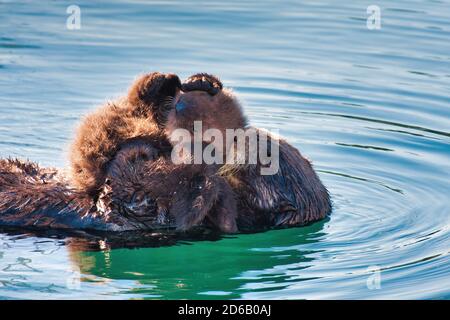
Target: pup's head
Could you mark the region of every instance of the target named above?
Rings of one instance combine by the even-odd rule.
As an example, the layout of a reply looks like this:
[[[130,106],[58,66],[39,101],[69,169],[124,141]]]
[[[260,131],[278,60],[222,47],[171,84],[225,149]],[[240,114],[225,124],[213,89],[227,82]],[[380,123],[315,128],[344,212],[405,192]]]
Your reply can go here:
[[[187,129],[192,135],[194,132],[194,121],[201,121],[203,131],[210,129],[219,129],[225,136],[225,130],[243,128],[246,126],[247,122],[246,118],[239,103],[229,88],[224,90],[222,84],[218,78],[207,74],[197,74],[189,78],[182,86],[183,92],[176,96],[173,102],[172,107],[167,117],[166,130],[168,137],[177,129]]]
[[[128,102],[136,108],[136,112],[143,114],[151,115],[159,127],[163,127],[166,120],[166,116],[172,106],[172,101],[180,91],[181,87],[181,82],[178,76],[174,74],[165,74],[157,72],[153,72],[140,76],[132,85],[129,90],[127,98]]]

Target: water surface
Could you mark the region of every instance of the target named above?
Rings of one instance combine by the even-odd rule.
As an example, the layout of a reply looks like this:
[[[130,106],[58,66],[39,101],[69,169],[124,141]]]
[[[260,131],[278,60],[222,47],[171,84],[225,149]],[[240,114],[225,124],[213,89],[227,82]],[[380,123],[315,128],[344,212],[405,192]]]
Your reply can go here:
[[[450,211],[449,207],[450,145],[450,1],[359,1],[348,3],[325,1],[289,1],[161,2],[116,1],[108,5],[76,0],[81,9],[81,30],[67,30],[66,25],[68,2],[0,1],[0,155],[34,159],[44,165],[67,166],[66,151],[80,117],[108,99],[120,96],[137,74],[154,70],[177,73],[181,78],[204,71],[220,75],[225,85],[232,87],[240,98],[252,124],[267,129],[276,129],[313,162],[320,177],[331,192],[334,210],[329,219],[306,227],[226,237],[212,241],[184,241],[164,247],[110,248],[105,240],[98,240],[98,250],[92,250],[79,238],[0,233],[0,298],[98,298],[127,299],[134,298],[243,299],[413,298],[422,299],[450,298]],[[366,26],[366,7],[373,3],[381,8],[382,29],[369,31]],[[371,282],[377,274],[379,269],[380,287]]]

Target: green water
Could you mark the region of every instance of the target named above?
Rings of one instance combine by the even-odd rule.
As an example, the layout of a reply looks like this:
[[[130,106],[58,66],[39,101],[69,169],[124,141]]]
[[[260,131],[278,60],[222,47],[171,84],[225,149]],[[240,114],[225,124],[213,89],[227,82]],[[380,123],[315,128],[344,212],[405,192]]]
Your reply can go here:
[[[108,239],[97,238],[94,244],[73,236],[0,232],[0,299],[129,299],[134,298],[233,299],[322,299],[333,298],[356,299],[425,299],[450,298],[450,212],[449,208],[450,146],[450,1],[354,1],[345,3],[334,1],[247,1],[163,2],[115,1],[109,4],[83,0],[76,3],[81,8],[81,30],[67,30],[67,2],[0,1],[0,157],[14,156],[33,159],[44,165],[67,166],[67,149],[77,123],[82,116],[106,100],[123,94],[137,74],[154,70],[177,73],[183,79],[197,71],[218,74],[226,86],[233,87],[253,126],[276,130],[309,158],[333,197],[333,212],[329,219],[306,227],[198,241],[145,243],[131,249],[126,241],[112,246]],[[381,30],[367,30],[367,5],[376,4],[381,8]],[[374,274],[379,277],[379,286],[371,284]]]
[[[132,289],[121,292],[132,297],[147,297],[177,299],[191,298],[195,299],[218,298],[224,299],[244,297],[248,294],[284,288],[290,284],[289,275],[266,273],[257,270],[274,268],[281,263],[288,266],[285,270],[299,271],[307,267],[307,262],[314,260],[314,251],[306,251],[290,250],[277,254],[278,250],[265,248],[264,243],[276,243],[281,246],[289,246],[312,243],[320,234],[320,224],[313,227],[307,227],[300,230],[276,231],[255,235],[241,235],[233,237],[227,237],[219,241],[205,241],[160,248],[140,249],[136,250],[120,249],[103,252],[76,252],[70,259],[81,268],[82,272],[108,279],[135,281],[138,285]]]

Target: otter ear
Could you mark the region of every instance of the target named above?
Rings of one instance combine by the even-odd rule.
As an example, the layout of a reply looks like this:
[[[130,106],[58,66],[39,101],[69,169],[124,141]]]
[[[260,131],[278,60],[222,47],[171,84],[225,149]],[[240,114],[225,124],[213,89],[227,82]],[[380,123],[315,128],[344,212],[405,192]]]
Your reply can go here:
[[[129,90],[128,97],[129,102],[135,105],[142,104],[150,105],[161,101],[168,97],[174,97],[176,94],[178,89],[181,89],[181,82],[178,76],[174,74],[164,74],[157,72],[153,72],[142,76],[135,81]]]
[[[182,90],[187,92],[188,91],[193,91],[197,90],[204,91],[210,94],[210,95],[214,95],[224,88],[223,87],[222,83],[218,77],[205,73],[199,73],[189,77],[182,85]]]

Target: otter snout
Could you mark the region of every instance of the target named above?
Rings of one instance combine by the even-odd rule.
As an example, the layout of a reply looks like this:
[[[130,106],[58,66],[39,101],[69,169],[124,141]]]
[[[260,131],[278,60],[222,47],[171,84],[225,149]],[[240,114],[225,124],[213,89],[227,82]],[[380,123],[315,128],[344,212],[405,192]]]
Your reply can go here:
[[[182,114],[185,112],[189,110],[193,111],[195,106],[197,105],[196,101],[192,99],[192,93],[182,93],[180,94],[179,94],[175,101],[175,109],[176,113],[178,113]]]
[[[176,112],[182,112],[186,110],[187,106],[187,104],[180,100],[176,103],[175,108]]]

